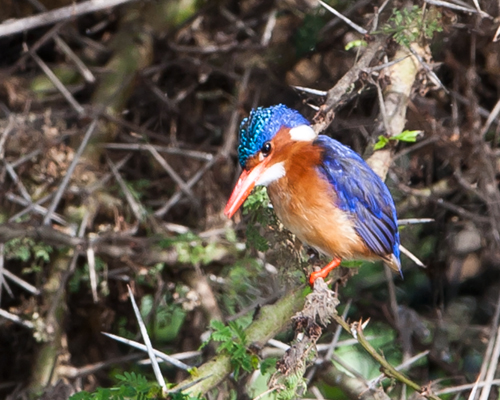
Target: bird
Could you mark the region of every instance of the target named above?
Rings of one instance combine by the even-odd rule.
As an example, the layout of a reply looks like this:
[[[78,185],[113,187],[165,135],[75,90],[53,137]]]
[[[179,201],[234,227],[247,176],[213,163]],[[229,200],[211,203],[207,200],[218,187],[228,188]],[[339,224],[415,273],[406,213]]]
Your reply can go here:
[[[266,186],[274,211],[283,225],[304,243],[332,259],[326,266],[310,275],[309,282],[312,287],[316,279],[325,277],[344,260],[382,261],[393,270],[401,274],[400,245],[396,209],[392,195],[383,181],[356,152],[329,136],[316,134],[308,120],[297,111],[282,104],[266,107],[260,107],[251,110],[250,115],[242,120],[239,130],[238,157],[242,172],[224,209],[224,214],[230,219],[242,205],[255,186]]]

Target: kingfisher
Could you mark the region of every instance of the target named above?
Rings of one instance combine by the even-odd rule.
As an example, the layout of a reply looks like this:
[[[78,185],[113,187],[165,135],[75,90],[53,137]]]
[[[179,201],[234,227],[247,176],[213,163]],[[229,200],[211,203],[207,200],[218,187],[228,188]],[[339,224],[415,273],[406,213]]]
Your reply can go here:
[[[298,237],[302,242],[332,259],[326,266],[310,275],[309,280],[312,287],[316,279],[325,277],[344,260],[381,260],[394,271],[401,273],[399,237],[395,204],[387,186],[356,152],[327,135],[317,135],[306,118],[297,111],[281,104],[269,107],[253,109],[241,123],[239,133],[238,159],[243,170],[223,211],[230,219],[244,202],[256,185],[265,186],[276,214],[285,227]]]

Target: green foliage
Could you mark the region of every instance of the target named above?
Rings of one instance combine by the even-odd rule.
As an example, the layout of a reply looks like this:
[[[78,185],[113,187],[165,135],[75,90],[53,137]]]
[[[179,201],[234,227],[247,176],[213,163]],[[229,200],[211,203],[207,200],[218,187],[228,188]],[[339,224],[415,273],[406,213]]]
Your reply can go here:
[[[148,329],[153,337],[158,341],[166,342],[171,341],[178,337],[178,334],[185,320],[186,314],[181,305],[173,301],[165,301],[153,310],[154,300],[153,295],[147,294],[142,297],[140,307],[140,311],[143,318],[152,322],[148,325]],[[154,318],[147,318],[149,314],[154,311]]]
[[[69,291],[72,293],[77,293],[80,289],[80,285],[83,283],[89,283],[90,279],[88,263],[85,263],[83,268],[77,268],[68,283]],[[104,271],[107,266],[106,262],[100,257],[96,256],[95,259],[95,267],[96,273],[101,272],[99,271]],[[103,291],[101,287],[101,294],[108,295],[107,290]],[[99,275],[97,273],[97,279],[99,279]]]
[[[123,372],[123,375],[116,375],[116,377],[119,381],[115,387],[109,388],[97,388],[93,394],[86,391],[79,392],[70,397],[70,400],[122,400],[126,399],[137,400],[153,399],[157,398],[161,390],[157,384],[149,383],[145,377],[134,373]]]
[[[170,400],[201,400],[205,398],[200,396],[195,396],[181,392],[177,392],[170,394],[168,398]]]
[[[213,331],[209,339],[221,343],[217,349],[217,353],[230,355],[231,363],[234,370],[235,379],[237,379],[241,370],[248,372],[252,372],[259,367],[259,360],[257,356],[249,353],[247,350],[247,338],[243,327],[235,321],[231,321],[226,325],[219,321],[213,320],[210,325]],[[207,341],[201,346],[203,347],[209,342]]]
[[[416,142],[417,138],[423,131],[417,130],[412,131],[406,130],[399,134],[391,137],[388,137],[381,135],[378,138],[378,142],[374,146],[374,150],[378,150],[383,148],[392,140],[397,140],[407,142]]]
[[[269,199],[266,188],[264,186],[260,186],[255,189],[248,197],[245,202],[243,206],[243,213],[244,215],[257,212],[263,208],[267,208],[269,204]]]
[[[355,40],[348,42],[345,46],[345,50],[347,51],[353,48],[363,47],[367,47],[367,42],[364,40]]]
[[[303,390],[304,392],[307,390],[307,386],[306,379],[303,375],[304,370],[297,373],[287,376],[283,381],[283,388],[277,393],[276,400],[289,400],[296,399],[299,391]]]
[[[147,190],[151,185],[151,181],[148,179],[137,179],[139,180],[125,182],[126,185],[128,189],[136,201],[141,201],[145,195]]]
[[[269,249],[269,245],[268,241],[265,237],[261,235],[259,227],[254,224],[248,224],[246,228],[247,245],[261,252],[265,252]]]
[[[399,44],[409,47],[411,43],[417,41],[421,35],[426,39],[431,39],[436,32],[441,32],[442,28],[440,25],[441,15],[438,11],[432,10],[424,15],[422,9],[415,5],[410,8],[404,8],[401,10],[393,9],[393,13],[386,24],[382,27],[381,31],[386,34],[392,34],[395,41]]]
[[[42,242],[37,242],[30,238],[15,238],[5,243],[4,253],[7,259],[16,259],[25,262],[32,260],[31,268],[26,269],[22,272],[26,273],[35,272],[40,270],[39,263],[46,263],[50,261],[50,254],[54,251],[52,247]]]
[[[205,265],[217,259],[219,259],[226,254],[227,250],[226,248],[216,241],[212,241],[208,242],[191,232],[179,235],[175,237],[163,239],[160,243],[160,247],[165,248],[173,246],[177,252],[179,262],[193,264],[201,264]]]
[[[276,366],[277,358],[273,357],[271,357],[261,361],[260,366],[260,371],[262,375],[266,375],[266,374],[274,372],[276,368]]]
[[[249,214],[250,216],[246,229],[247,247],[252,247],[259,251],[264,252],[268,250],[269,246],[268,240],[260,234],[260,226],[266,226],[274,222],[274,216],[272,212],[269,208],[269,203],[270,201],[265,187],[257,187],[247,199],[243,206],[243,214],[245,215]]]
[[[320,30],[324,27],[325,23],[323,16],[318,14],[318,11],[314,11],[314,14],[306,14],[295,36],[295,47],[296,53],[299,58],[315,50],[316,46],[320,39]]]

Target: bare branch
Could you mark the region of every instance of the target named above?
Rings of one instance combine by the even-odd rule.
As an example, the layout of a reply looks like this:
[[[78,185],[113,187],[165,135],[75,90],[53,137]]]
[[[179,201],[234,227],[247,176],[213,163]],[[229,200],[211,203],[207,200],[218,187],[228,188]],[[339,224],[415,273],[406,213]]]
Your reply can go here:
[[[94,132],[97,126],[98,119],[94,117],[94,119],[87,130],[77,151],[60,185],[48,210],[44,218],[43,223],[45,225],[49,224],[52,215],[57,207],[62,196],[76,167],[85,148],[90,138]]]
[[[75,3],[69,6],[53,10],[30,17],[14,20],[9,20],[1,24],[0,25],[0,37],[9,35],[32,29],[38,27],[55,23],[67,19],[76,17],[88,13],[112,7],[136,0],[89,0],[82,3]]]

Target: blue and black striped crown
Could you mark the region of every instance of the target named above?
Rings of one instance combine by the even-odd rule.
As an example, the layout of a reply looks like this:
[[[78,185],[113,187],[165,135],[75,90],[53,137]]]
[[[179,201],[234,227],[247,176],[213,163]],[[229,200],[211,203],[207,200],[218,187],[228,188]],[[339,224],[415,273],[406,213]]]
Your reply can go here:
[[[265,142],[271,140],[282,127],[293,128],[302,125],[310,125],[308,121],[297,111],[289,108],[283,104],[280,104],[266,108],[259,107],[251,111],[249,117],[243,119],[240,125],[240,142],[238,148],[238,155],[240,164],[244,168],[249,158],[250,157],[260,151]]]

